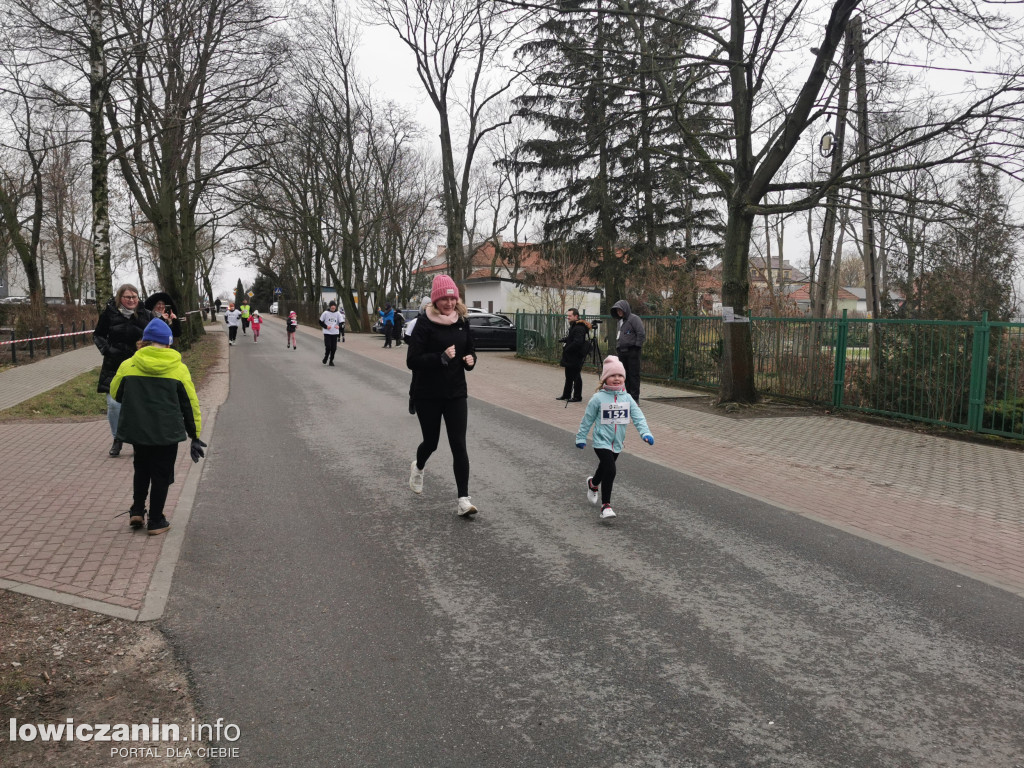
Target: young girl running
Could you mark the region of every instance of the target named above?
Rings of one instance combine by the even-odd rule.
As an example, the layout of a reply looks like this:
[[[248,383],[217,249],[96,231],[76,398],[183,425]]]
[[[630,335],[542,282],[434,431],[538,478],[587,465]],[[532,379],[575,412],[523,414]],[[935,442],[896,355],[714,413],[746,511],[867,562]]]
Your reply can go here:
[[[291,311],[286,321],[287,341],[286,348],[292,348],[297,349],[296,336],[296,332],[298,324],[296,311]]]
[[[610,519],[616,516],[611,506],[611,495],[616,473],[616,461],[622,449],[628,425],[631,420],[644,441],[651,446],[655,442],[640,407],[625,389],[625,369],[618,357],[611,355],[604,359],[599,388],[590,399],[576,436],[576,446],[581,449],[585,448],[588,434],[593,425],[593,445],[599,461],[598,467],[592,476],[587,478],[587,492],[590,502],[596,505],[600,498],[601,506],[600,519]]]
[[[258,339],[260,332],[262,323],[262,319],[260,316],[258,311],[254,310],[250,318],[250,323],[254,333],[254,343],[258,343]]]

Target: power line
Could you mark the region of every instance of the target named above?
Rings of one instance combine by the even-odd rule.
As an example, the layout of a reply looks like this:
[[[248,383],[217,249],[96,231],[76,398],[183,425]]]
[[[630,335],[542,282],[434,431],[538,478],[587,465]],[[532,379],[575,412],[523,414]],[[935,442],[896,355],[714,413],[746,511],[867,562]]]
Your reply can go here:
[[[925,64],[918,64],[885,60],[864,59],[866,64],[888,64],[896,66],[942,71],[989,75],[1008,77],[1018,77],[1023,76],[1021,72],[1013,73],[985,70],[978,70],[947,67]]]

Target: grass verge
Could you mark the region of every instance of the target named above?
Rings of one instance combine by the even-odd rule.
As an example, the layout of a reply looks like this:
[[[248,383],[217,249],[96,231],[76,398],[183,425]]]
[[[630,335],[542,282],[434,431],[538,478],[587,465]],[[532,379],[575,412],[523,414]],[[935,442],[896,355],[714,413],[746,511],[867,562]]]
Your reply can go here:
[[[8,409],[0,411],[0,420],[48,420],[61,419],[82,420],[106,417],[106,396],[95,391],[99,375],[99,366],[45,392]],[[188,350],[182,353],[183,362],[189,367],[196,389],[200,388],[220,355],[217,335],[205,334]]]

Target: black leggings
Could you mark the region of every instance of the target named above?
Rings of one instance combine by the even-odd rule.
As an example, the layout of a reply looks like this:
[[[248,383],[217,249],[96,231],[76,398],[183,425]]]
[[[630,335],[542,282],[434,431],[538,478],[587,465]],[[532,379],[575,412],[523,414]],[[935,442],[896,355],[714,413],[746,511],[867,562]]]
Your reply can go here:
[[[229,336],[229,341],[232,342],[236,340],[238,330],[238,326],[228,326]]]
[[[333,362],[338,345],[338,335],[330,334],[324,334],[325,358],[330,361]]]
[[[459,497],[468,496],[469,472],[470,467],[466,439],[468,419],[468,398],[457,398],[449,400],[421,399],[415,401],[416,412],[421,428],[423,440],[417,448],[416,459],[417,467],[422,470],[429,458],[438,446],[442,416],[445,423],[449,443],[453,456],[453,466]]]
[[[177,454],[178,443],[168,445],[153,446],[133,445],[134,454],[133,461],[134,468],[133,489],[133,510],[140,512],[145,509],[147,494],[149,495],[149,510],[150,520],[159,520],[162,516],[169,488],[174,481],[174,466]]]
[[[595,452],[599,460],[599,465],[593,476],[593,484],[601,487],[601,504],[610,504],[612,490],[616,474],[616,461],[619,454],[609,449],[595,448]]]

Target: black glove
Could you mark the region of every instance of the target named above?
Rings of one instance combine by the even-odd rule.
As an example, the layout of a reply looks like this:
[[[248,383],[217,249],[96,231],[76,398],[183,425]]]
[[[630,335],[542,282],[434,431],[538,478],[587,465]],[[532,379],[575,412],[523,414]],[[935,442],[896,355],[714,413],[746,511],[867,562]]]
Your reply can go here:
[[[193,438],[191,442],[190,451],[191,460],[196,463],[205,456],[204,449],[208,445],[199,438]]]

